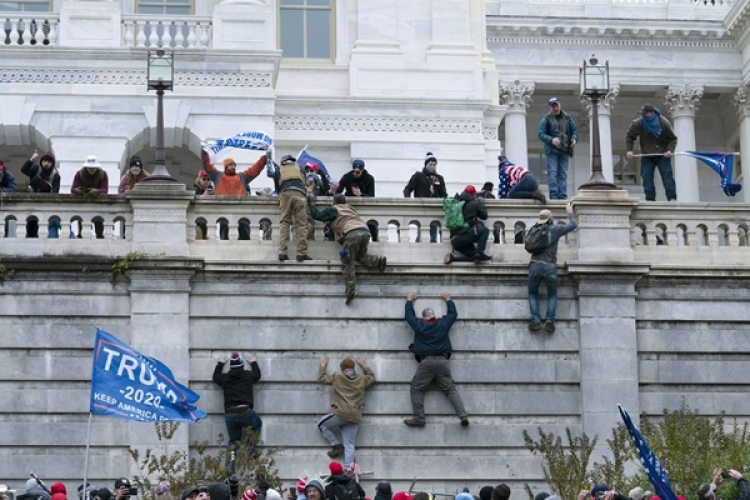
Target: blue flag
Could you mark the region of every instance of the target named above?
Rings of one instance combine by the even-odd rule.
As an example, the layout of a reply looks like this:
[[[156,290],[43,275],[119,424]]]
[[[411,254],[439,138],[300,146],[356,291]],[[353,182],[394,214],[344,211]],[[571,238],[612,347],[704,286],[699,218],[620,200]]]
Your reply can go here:
[[[741,189],[742,185],[732,183],[734,153],[698,151],[685,151],[686,154],[702,161],[709,166],[721,176],[721,186],[724,192],[728,196],[735,196]]]
[[[217,140],[213,144],[208,144],[203,148],[212,155],[213,155],[227,148],[236,148],[250,150],[257,150],[268,151],[273,145],[273,139],[265,133],[261,131],[249,131],[236,134],[235,136]]]
[[[206,413],[195,406],[199,396],[188,388],[177,382],[168,368],[158,360],[146,356],[107,332],[97,329],[93,355],[92,378],[90,402],[90,412],[124,419],[148,422],[168,421],[195,422],[206,417]]]
[[[333,181],[324,164],[322,161],[308,154],[305,149],[300,151],[297,160],[297,164],[304,168],[305,166],[309,165],[313,165],[318,167],[319,172],[321,172],[332,185]]]
[[[621,416],[630,434],[639,453],[642,465],[646,471],[650,481],[654,487],[656,494],[663,500],[678,500],[672,491],[667,473],[663,467],[659,460],[642,437],[639,431],[635,426],[627,412],[618,405]]]

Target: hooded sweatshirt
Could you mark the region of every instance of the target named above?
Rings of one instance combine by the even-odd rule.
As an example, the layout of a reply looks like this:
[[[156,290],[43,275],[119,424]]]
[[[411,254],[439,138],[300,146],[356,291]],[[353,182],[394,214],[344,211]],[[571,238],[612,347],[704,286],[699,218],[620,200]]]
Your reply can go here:
[[[34,192],[49,193],[59,193],[60,185],[60,177],[59,172],[55,167],[55,157],[51,150],[43,154],[39,164],[34,164],[30,159],[25,162],[20,171],[29,177],[30,181],[29,185]],[[50,160],[53,165],[48,169],[41,168],[41,164],[45,159]]]
[[[223,373],[224,363],[217,363],[213,376],[213,381],[223,389],[224,393],[224,406],[226,411],[235,406],[242,405],[247,405],[252,409],[254,405],[252,385],[261,379],[261,373],[257,362],[251,362],[249,371],[242,368],[231,369],[228,373]]]
[[[341,372],[336,372],[330,375],[326,374],[326,366],[319,366],[318,379],[320,383],[333,386],[334,392],[334,403],[332,406],[332,412],[340,419],[352,422],[362,422],[362,412],[361,410],[366,388],[375,383],[375,375],[369,367],[364,367],[364,375],[356,374],[354,379],[350,379]]]

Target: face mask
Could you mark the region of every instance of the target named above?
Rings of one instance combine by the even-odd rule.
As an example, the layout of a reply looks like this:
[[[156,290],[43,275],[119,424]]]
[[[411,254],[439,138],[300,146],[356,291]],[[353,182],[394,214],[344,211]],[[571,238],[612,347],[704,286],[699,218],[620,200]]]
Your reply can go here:
[[[139,168],[132,168],[131,167],[130,172],[133,176],[137,176],[140,175],[141,171],[141,169]]]
[[[356,377],[356,373],[354,369],[352,368],[348,368],[344,370],[343,373],[348,379],[352,380]]]
[[[434,174],[436,171],[436,165],[427,165],[426,168],[429,173]]]

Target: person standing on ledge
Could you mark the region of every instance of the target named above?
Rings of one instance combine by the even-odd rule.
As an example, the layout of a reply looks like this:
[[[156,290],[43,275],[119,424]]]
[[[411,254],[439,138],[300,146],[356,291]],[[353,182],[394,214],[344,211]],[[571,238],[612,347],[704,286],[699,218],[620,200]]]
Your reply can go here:
[[[578,129],[574,119],[562,110],[560,101],[556,96],[548,100],[549,111],[541,120],[538,131],[538,137],[544,144],[545,155],[549,193],[549,200],[557,199],[562,200],[567,199],[567,173],[570,159],[579,138]]]
[[[677,201],[676,188],[671,165],[671,156],[675,150],[678,139],[670,122],[661,116],[660,111],[650,104],[644,104],[639,112],[640,117],[633,120],[626,134],[626,157],[629,161],[634,158],[633,149],[635,139],[639,138],[641,154],[646,155],[640,158],[641,166],[641,175],[646,201],[656,201],[656,189],[654,183],[655,168],[658,168],[665,190],[667,201]]]

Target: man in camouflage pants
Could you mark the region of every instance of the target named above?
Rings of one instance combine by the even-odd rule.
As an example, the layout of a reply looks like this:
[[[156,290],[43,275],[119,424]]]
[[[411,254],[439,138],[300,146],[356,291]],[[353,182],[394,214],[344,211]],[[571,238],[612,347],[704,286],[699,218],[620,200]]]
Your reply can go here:
[[[314,204],[315,200],[314,196],[308,196],[311,214],[314,219],[324,222],[330,222],[331,229],[335,232],[337,239],[343,248],[340,253],[342,263],[344,267],[343,273],[346,287],[346,304],[349,305],[357,295],[355,288],[355,275],[354,262],[359,262],[368,269],[378,269],[380,273],[386,269],[386,257],[367,254],[368,245],[370,240],[370,234],[368,226],[358,215],[353,206],[347,204],[346,197],[342,194],[338,194],[333,197],[333,205],[318,211]]]

